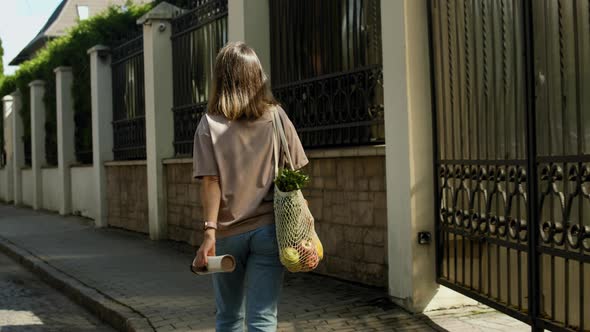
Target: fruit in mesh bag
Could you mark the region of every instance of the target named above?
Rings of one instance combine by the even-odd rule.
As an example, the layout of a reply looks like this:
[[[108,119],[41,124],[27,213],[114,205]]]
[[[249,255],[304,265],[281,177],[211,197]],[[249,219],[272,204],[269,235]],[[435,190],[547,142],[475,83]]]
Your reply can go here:
[[[289,267],[294,267],[299,265],[300,263],[300,255],[296,248],[290,247],[285,247],[281,252],[281,259],[284,265],[288,266]]]
[[[301,254],[301,262],[305,268],[310,269],[314,269],[317,265],[319,261],[319,257],[316,248],[315,244],[310,240],[302,240],[298,246],[298,248]]]
[[[320,259],[317,253],[313,252],[315,253],[313,253],[306,257],[305,263],[304,263],[306,268],[313,269],[315,269],[316,268],[318,264]]]
[[[315,248],[311,240],[304,240],[300,242],[299,247],[301,254],[305,256],[315,252]]]
[[[315,245],[316,250],[319,258],[319,260],[323,259],[324,252],[323,250],[323,246],[320,240],[316,237],[314,237],[314,241],[313,241]]]

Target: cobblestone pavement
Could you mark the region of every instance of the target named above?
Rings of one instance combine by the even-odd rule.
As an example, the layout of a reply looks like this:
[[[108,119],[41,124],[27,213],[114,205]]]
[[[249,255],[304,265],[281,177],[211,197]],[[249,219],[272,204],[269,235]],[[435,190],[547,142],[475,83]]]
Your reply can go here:
[[[169,241],[152,241],[144,235],[110,228],[95,229],[91,221],[73,217],[68,218],[0,205],[0,237],[40,258],[50,265],[119,303],[131,308],[149,321],[150,325],[157,331],[214,331],[214,304],[210,278],[195,276],[188,270],[195,253],[190,246]],[[466,309],[455,313],[433,312],[430,317],[412,315],[391,303],[386,299],[384,290],[362,286],[312,274],[299,274],[287,276],[279,309],[279,331],[497,331],[498,325],[512,331],[529,331],[524,324],[518,325],[506,316],[493,311],[471,313]],[[497,319],[491,329],[486,328],[486,320]]]
[[[66,297],[40,280],[34,275],[22,267],[17,263],[0,252],[0,331],[5,332],[46,331],[115,331],[100,321],[84,309],[78,306]]]
[[[483,305],[478,305],[461,308],[443,310],[428,312],[425,314],[431,322],[443,330],[450,331],[460,331],[473,332],[477,331],[488,332],[506,331],[515,332],[528,332],[532,329],[527,325],[507,315],[502,314],[495,310]]]

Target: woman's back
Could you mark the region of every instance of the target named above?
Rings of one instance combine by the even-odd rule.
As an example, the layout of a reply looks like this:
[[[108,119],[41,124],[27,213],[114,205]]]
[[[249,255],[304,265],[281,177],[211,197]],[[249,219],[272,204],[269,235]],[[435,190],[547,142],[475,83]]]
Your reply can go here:
[[[298,170],[308,162],[293,125],[272,95],[266,75],[255,52],[242,42],[232,42],[223,47],[217,55],[207,113],[200,122],[194,136],[193,177],[202,179],[201,200],[203,207],[203,241],[197,252],[194,263],[197,268],[206,267],[209,256],[222,255],[232,255],[236,260],[235,271],[228,273],[212,274],[216,300],[216,331],[243,331],[245,321],[249,331],[276,331],[278,302],[284,271],[280,261],[273,207],[273,183],[275,167],[273,140],[274,130],[272,118],[276,111],[280,114],[294,167]]]
[[[263,113],[258,119],[252,120],[241,119],[232,121],[219,114],[208,114],[203,117],[196,131],[193,157],[194,161],[194,177],[213,175],[219,177],[222,197],[218,220],[219,226],[218,236],[223,237],[245,232],[274,222],[272,198],[272,191],[274,175],[272,110],[276,109],[281,116],[295,168],[300,168],[308,162],[292,123],[280,107],[269,106],[269,110]]]

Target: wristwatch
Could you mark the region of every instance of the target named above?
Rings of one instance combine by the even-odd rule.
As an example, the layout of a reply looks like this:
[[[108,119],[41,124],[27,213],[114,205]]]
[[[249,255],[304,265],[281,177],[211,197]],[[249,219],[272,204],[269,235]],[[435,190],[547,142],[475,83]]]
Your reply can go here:
[[[213,222],[206,221],[204,222],[203,231],[204,231],[208,229],[213,229],[217,230],[217,223]]]

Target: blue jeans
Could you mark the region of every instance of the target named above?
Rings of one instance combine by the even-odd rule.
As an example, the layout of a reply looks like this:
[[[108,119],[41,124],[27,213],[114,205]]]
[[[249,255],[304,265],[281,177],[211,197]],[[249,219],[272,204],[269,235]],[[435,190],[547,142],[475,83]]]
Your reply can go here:
[[[245,315],[248,332],[264,332],[277,331],[277,312],[278,300],[282,287],[284,267],[280,264],[275,224],[272,224],[241,234],[216,240],[216,255],[231,254],[236,258],[236,269],[231,273],[223,273],[213,274],[213,283],[215,292],[217,312],[216,321],[216,332],[243,331]]]

